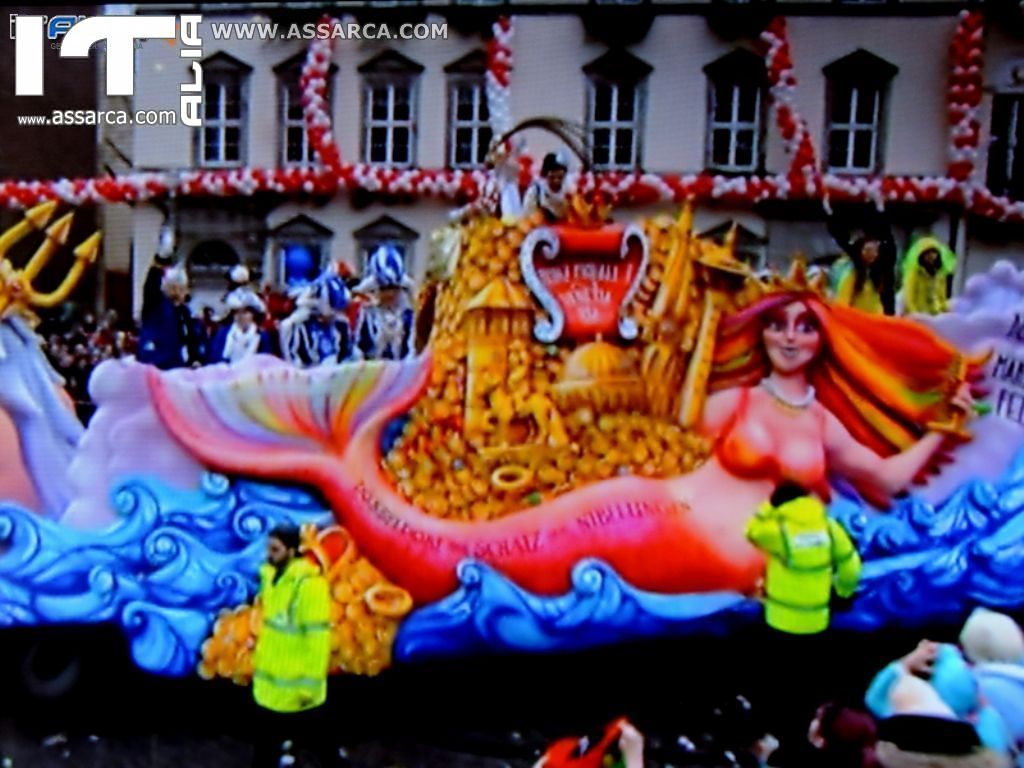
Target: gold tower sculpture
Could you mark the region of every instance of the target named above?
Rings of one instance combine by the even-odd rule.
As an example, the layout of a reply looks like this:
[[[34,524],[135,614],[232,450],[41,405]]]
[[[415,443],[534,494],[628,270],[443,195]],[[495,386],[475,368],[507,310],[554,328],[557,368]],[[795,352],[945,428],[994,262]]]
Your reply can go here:
[[[641,366],[650,411],[654,416],[667,417],[676,412],[685,373],[686,362],[695,341],[697,316],[692,312],[691,303],[694,287],[696,250],[698,245],[693,233],[693,221],[694,217],[692,201],[687,200],[680,212],[672,229],[671,251],[666,263],[665,272],[654,299],[650,313],[649,342],[644,351]]]
[[[66,300],[81,279],[87,266],[95,262],[99,251],[101,232],[95,232],[73,250],[75,261],[56,288],[48,292],[40,292],[32,284],[61,247],[67,243],[74,215],[72,211],[58,219],[45,230],[45,238],[24,266],[18,270],[6,256],[10,248],[33,233],[42,230],[49,222],[58,207],[56,201],[47,201],[25,212],[23,219],[0,235],[0,316],[16,313],[35,321],[34,308],[50,308]]]
[[[680,425],[687,429],[697,428],[702,415],[713,358],[719,322],[731,299],[751,276],[749,267],[735,258],[736,224],[729,231],[722,246],[712,243],[702,244],[704,251],[696,261],[699,266],[703,285],[703,303],[697,340],[690,359],[683,388],[679,416]]]
[[[505,278],[495,278],[467,303],[465,317],[467,328],[467,375],[465,399],[465,433],[469,441],[478,445],[487,439],[492,414],[498,423],[498,442],[508,443],[511,438],[507,431],[515,414],[509,387],[509,354],[515,340],[525,344],[530,338],[534,309],[531,301],[524,291]]]

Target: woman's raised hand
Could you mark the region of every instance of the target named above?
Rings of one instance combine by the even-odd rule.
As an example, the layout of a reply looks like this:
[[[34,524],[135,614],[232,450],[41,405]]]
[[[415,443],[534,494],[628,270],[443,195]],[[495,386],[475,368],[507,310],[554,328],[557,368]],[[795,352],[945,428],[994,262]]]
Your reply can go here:
[[[972,414],[976,402],[971,391],[971,385],[967,382],[961,382],[950,402],[954,408],[966,414]]]

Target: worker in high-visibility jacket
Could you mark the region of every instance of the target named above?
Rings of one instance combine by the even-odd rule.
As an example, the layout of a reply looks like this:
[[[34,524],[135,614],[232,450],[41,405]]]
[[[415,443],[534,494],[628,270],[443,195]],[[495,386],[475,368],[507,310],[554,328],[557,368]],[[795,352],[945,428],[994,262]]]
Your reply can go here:
[[[327,680],[330,658],[330,590],[318,565],[299,554],[300,534],[296,528],[284,526],[273,529],[268,538],[268,562],[261,567],[259,599],[262,615],[253,656],[253,695],[266,716],[259,718],[254,766],[278,766],[281,750],[293,741],[306,742],[319,753],[325,766],[338,764],[338,748],[329,742],[330,733],[319,720],[327,694]]]
[[[768,625],[781,632],[804,635],[819,633],[828,628],[830,616],[829,605],[833,585],[840,597],[850,597],[856,589],[861,571],[861,560],[849,536],[840,524],[829,518],[822,502],[799,486],[785,482],[775,490],[770,501],[762,505],[747,526],[746,537],[768,556],[765,584],[765,618]]]
[[[297,533],[278,529],[271,534],[268,543],[268,562],[261,567],[259,600],[262,608],[262,622],[254,652],[254,697],[261,706],[277,712],[296,712],[319,706],[326,700],[326,684],[330,654],[330,598],[329,587],[318,566],[306,558],[297,556]]]

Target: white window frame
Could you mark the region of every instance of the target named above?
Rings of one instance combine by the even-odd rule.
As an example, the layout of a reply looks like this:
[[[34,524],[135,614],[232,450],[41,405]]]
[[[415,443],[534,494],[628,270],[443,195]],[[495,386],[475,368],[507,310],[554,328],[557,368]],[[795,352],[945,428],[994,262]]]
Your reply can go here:
[[[590,142],[592,167],[599,171],[634,171],[640,167],[641,155],[641,135],[643,123],[642,114],[645,104],[644,92],[645,88],[644,80],[618,80],[592,75],[587,78],[588,97],[587,116],[587,135]],[[631,159],[630,163],[615,163],[616,140],[619,130],[632,130]],[[617,118],[620,88],[625,86],[632,87],[634,95],[633,120],[621,120]],[[596,130],[609,130],[609,162],[598,164],[594,158]],[[611,88],[610,109],[610,118],[606,120],[596,120],[597,88],[606,87]]]
[[[418,105],[417,77],[410,75],[391,76],[375,75],[364,77],[363,92],[364,96],[363,157],[365,163],[391,168],[405,168],[414,167],[416,162],[416,121]],[[394,162],[394,129],[402,127],[409,128],[409,148],[407,162]],[[375,161],[371,159],[372,143],[371,138],[373,128],[385,128],[387,132],[385,160]],[[407,88],[409,93],[409,117],[406,121],[394,119],[395,91],[399,88]],[[384,88],[387,92],[387,118],[372,118],[373,109],[374,90]]]
[[[205,168],[224,168],[239,167],[245,162],[247,153],[247,144],[246,125],[248,115],[246,93],[247,73],[235,70],[225,69],[208,74],[203,89],[214,87],[220,89],[219,107],[218,116],[211,118],[204,113],[203,125],[197,129],[199,133],[198,148],[198,164]],[[239,118],[227,118],[225,93],[228,85],[223,81],[229,78],[236,80],[239,94]],[[227,129],[233,127],[239,128],[238,159],[224,159]],[[208,159],[206,152],[206,134],[210,129],[218,131],[218,158]]]
[[[738,76],[723,77],[709,80],[710,99],[709,104],[707,144],[707,166],[713,169],[728,172],[744,172],[749,173],[757,171],[761,164],[762,96],[762,88],[756,83],[742,81]],[[740,164],[735,161],[740,130],[752,130],[754,135],[751,161],[749,165]],[[755,90],[754,122],[741,121],[739,117],[740,99],[740,90],[745,87],[751,87]],[[731,106],[729,120],[721,121],[715,119],[719,86],[730,86]],[[714,154],[714,134],[723,130],[728,131],[729,139],[728,162],[723,164],[715,161]]]
[[[490,130],[491,126],[489,119],[482,119],[480,115],[483,107],[487,106],[486,82],[484,76],[460,74],[449,76],[448,91],[449,104],[448,159],[449,167],[455,169],[474,169],[482,167],[483,162],[476,159],[480,156],[482,133],[485,129]],[[470,129],[472,137],[470,162],[457,162],[457,133],[458,129]],[[473,88],[473,117],[467,120],[458,118],[458,94],[459,88]],[[483,148],[484,157],[489,147],[490,141]]]
[[[301,90],[298,86],[298,70],[289,69],[278,75],[280,122],[280,166],[290,168],[312,168],[320,165],[306,128],[304,116],[298,119],[289,118],[288,113],[290,104],[290,86],[295,85],[297,89]],[[289,144],[288,137],[289,129],[297,127],[302,129],[302,144],[303,160],[288,159],[288,153]]]
[[[863,83],[851,83],[847,82],[831,84],[832,92],[829,104],[828,135],[826,145],[826,154],[829,172],[849,174],[871,174],[877,171],[880,163],[879,150],[879,143],[881,128],[882,101],[884,96],[883,87],[879,85]],[[835,111],[836,90],[840,87],[850,87],[850,113],[849,122],[835,122],[832,117]],[[856,134],[866,132],[871,132],[870,163],[868,167],[861,167],[854,164]],[[845,162],[841,165],[833,164],[831,155],[832,137],[834,131],[846,131],[846,143]],[[859,102],[865,91],[873,92],[875,100],[870,123],[857,122],[857,112]]]

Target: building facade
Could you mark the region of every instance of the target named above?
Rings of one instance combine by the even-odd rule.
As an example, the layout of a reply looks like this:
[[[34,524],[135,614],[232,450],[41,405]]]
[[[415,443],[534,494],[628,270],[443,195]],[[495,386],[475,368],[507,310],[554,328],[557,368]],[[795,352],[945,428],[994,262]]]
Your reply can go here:
[[[336,12],[345,20],[445,24],[445,39],[398,40],[336,39],[327,88],[333,131],[343,159],[396,168],[480,168],[493,133],[489,117],[485,73],[490,23],[503,11],[514,24],[510,102],[513,122],[536,116],[553,116],[583,127],[593,170],[681,174],[711,171],[726,176],[784,173],[790,162],[771,109],[765,59],[756,39],[771,15],[785,14],[795,77],[794,107],[806,122],[823,174],[944,176],[949,162],[948,82],[950,47],[962,6],[954,2],[809,2],[676,4],[671,2],[464,4],[466,3],[347,4]],[[297,199],[265,192],[242,198],[188,198],[135,206],[105,206],[107,268],[131,275],[137,312],[142,282],[162,226],[174,226],[178,250],[192,270],[199,304],[215,301],[229,266],[245,262],[265,281],[278,285],[303,277],[328,259],[344,259],[357,274],[368,252],[385,241],[399,247],[414,278],[424,274],[430,232],[447,221],[452,204],[427,197],[385,204],[368,192]],[[304,128],[299,81],[308,40],[215,39],[213,24],[305,22],[316,19],[289,11],[209,11],[200,6],[140,6],[135,13],[202,13],[204,125],[196,130],[183,125],[116,127],[100,140],[105,162],[117,172],[237,168],[307,167],[318,163]],[[999,194],[1024,197],[1024,36],[1018,10],[988,25],[980,151],[974,174]],[[698,229],[714,234],[738,223],[741,253],[758,266],[782,266],[797,252],[825,261],[837,254],[821,202],[782,200],[748,205],[712,203],[699,207]],[[948,240],[962,256],[955,284],[1003,257],[1020,263],[1021,228],[970,216],[952,203],[890,202],[884,211],[900,248],[925,232]],[[146,41],[136,57],[136,92],[131,109],[175,109],[186,65],[166,41]],[[560,145],[543,132],[527,132],[527,149],[536,158]],[[675,209],[666,204],[619,210],[621,219]]]

